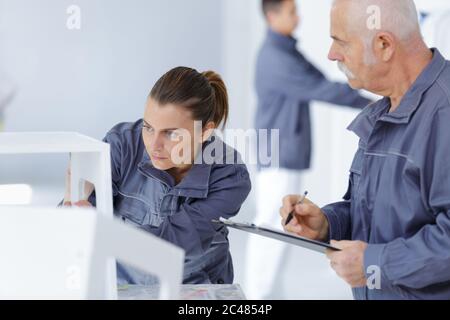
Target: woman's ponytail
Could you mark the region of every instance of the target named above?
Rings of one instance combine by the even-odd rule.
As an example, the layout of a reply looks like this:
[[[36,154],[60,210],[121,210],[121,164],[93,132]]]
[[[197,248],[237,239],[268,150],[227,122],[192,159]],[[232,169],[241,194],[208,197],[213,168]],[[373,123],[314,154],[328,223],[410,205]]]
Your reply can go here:
[[[171,70],[161,77],[152,89],[149,96],[162,105],[170,104],[170,103],[179,105],[188,109],[192,112],[193,119],[201,121],[203,127],[209,122],[214,122],[215,126],[219,127],[221,123],[225,126],[228,116],[229,110],[227,89],[221,77],[213,71],[208,71],[201,73],[194,69],[185,67],[178,67]]]
[[[222,123],[224,127],[228,118],[229,109],[228,96],[227,90],[225,84],[220,75],[212,71],[206,71],[201,74],[207,79],[213,90],[214,98],[215,102],[213,119],[212,120],[216,125],[217,127]]]

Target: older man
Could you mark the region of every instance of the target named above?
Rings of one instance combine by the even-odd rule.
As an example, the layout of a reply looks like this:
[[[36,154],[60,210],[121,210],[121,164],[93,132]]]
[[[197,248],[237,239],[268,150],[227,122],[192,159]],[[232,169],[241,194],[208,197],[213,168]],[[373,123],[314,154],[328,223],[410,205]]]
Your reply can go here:
[[[348,128],[360,137],[359,148],[351,165],[349,187],[343,201],[329,205],[321,209],[309,201],[296,206],[299,196],[286,196],[280,211],[284,222],[289,212],[295,210],[295,217],[285,230],[314,239],[331,242],[342,251],[328,253],[332,268],[351,286],[355,299],[450,299],[450,66],[437,49],[430,50],[424,43],[420,32],[416,8],[412,0],[335,0],[331,14],[331,35],[333,42],[329,55],[330,60],[337,61],[353,88],[363,88],[385,97],[364,110]]]

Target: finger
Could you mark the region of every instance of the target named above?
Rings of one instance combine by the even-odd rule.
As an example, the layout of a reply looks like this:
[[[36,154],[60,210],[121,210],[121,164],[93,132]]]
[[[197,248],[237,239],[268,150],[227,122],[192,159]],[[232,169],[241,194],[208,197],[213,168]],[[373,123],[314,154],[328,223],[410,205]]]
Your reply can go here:
[[[330,267],[334,270],[336,271],[337,264],[335,263],[337,262],[331,261],[330,262]]]
[[[296,226],[301,226],[301,222],[297,219],[295,215],[294,215],[290,222],[289,221],[289,225],[291,225],[295,227]]]
[[[284,219],[287,219],[287,217],[292,210],[290,210],[287,208],[283,206],[284,207],[280,207],[279,212],[280,216]]]
[[[292,219],[291,219],[287,225],[290,225],[295,226],[299,225],[299,223],[295,216],[295,214]],[[282,226],[286,226],[287,217],[283,217],[282,216],[281,221]]]
[[[354,241],[349,241],[343,240],[345,241],[339,241],[331,240],[330,243],[333,247],[335,247],[339,249],[344,249],[350,247],[354,245]]]
[[[307,204],[301,203],[303,204],[296,204],[294,208],[296,214],[302,216],[306,216],[311,215],[311,206]]]
[[[77,202],[76,201],[75,206],[80,207],[90,207],[92,206],[89,202],[85,200],[82,200]]]
[[[299,201],[301,197],[302,196],[296,195],[288,195],[283,198],[283,205],[293,205]]]
[[[332,260],[332,253],[335,252],[331,249],[326,249],[325,253],[326,257],[330,260]]]
[[[300,224],[295,226],[291,224],[287,224],[289,225],[285,226],[285,230],[292,233],[299,235],[301,235],[303,229]]]
[[[309,205],[314,204],[311,200],[306,197],[305,197],[303,201],[301,202],[304,204],[305,204]]]
[[[346,282],[347,282],[345,272],[339,265],[335,264],[333,267],[333,269],[339,277],[345,281]]]
[[[300,200],[300,196],[298,195],[287,195],[289,196],[285,196],[282,201],[284,212],[287,212],[287,214],[293,210],[296,203]]]
[[[286,224],[287,219],[283,218],[282,217],[280,224],[281,222],[281,226],[287,231],[286,229],[287,225],[292,225],[292,221],[288,224]]]
[[[335,262],[338,262],[336,261],[338,256],[339,256],[340,252],[338,252],[334,250],[330,249],[326,249],[326,257],[331,260]]]

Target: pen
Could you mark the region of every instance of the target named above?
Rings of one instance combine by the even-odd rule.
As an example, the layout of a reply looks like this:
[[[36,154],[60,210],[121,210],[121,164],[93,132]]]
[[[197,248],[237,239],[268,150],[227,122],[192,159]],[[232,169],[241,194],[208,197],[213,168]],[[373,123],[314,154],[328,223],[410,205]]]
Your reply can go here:
[[[288,225],[291,220],[292,220],[294,212],[294,210],[290,212],[286,220],[285,225]],[[302,204],[302,203],[308,194],[308,191],[305,191],[304,195],[301,198],[297,203],[298,204]]]

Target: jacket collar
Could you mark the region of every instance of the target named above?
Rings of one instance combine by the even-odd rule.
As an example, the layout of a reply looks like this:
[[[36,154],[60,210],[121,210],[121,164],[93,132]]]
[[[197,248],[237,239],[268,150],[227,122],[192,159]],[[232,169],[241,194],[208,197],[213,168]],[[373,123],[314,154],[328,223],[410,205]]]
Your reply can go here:
[[[446,65],[446,60],[437,49],[432,49],[433,53],[433,59],[422,72],[404,96],[398,108],[394,112],[388,113],[391,104],[389,98],[385,97],[379,101],[366,107],[349,126],[348,130],[352,131],[360,137],[363,141],[367,141],[377,120],[395,124],[408,124],[415,112],[421,104],[423,96],[430,87],[436,82]]]
[[[278,47],[281,47],[288,50],[296,50],[297,41],[298,40],[291,36],[286,36],[278,33],[269,28],[267,32],[267,40]]]

